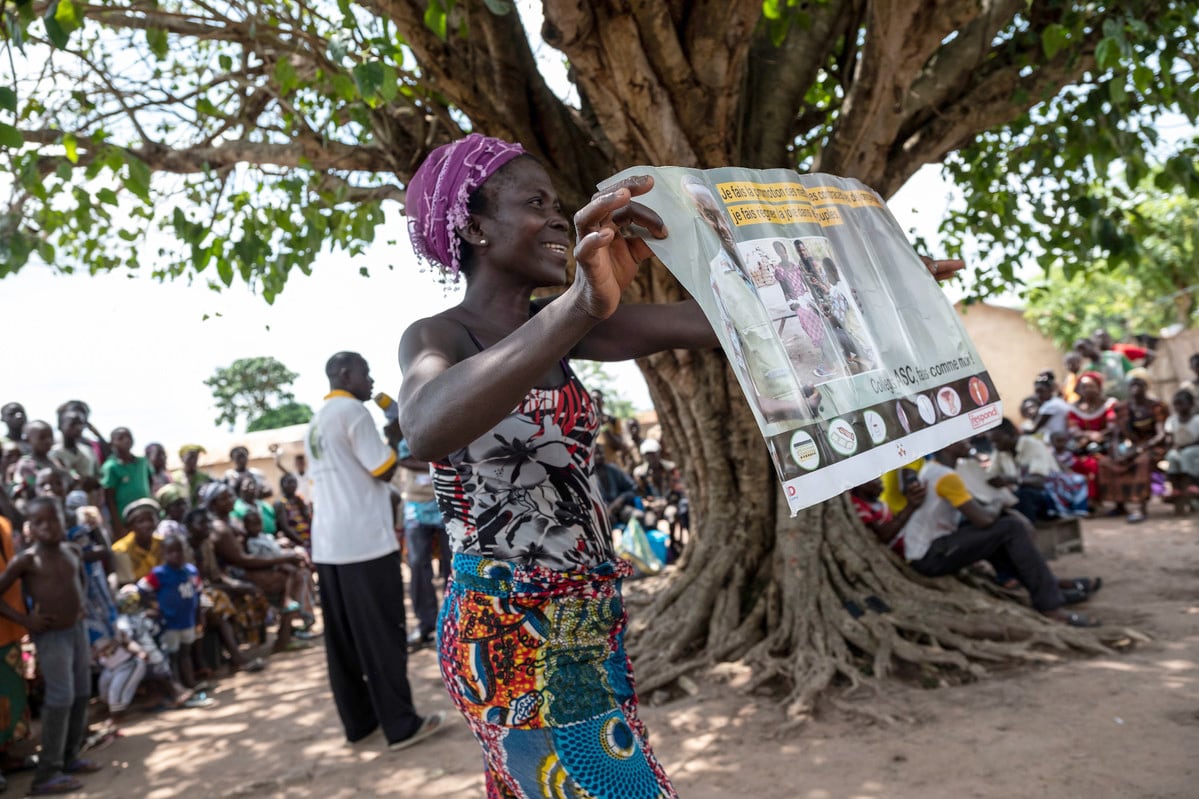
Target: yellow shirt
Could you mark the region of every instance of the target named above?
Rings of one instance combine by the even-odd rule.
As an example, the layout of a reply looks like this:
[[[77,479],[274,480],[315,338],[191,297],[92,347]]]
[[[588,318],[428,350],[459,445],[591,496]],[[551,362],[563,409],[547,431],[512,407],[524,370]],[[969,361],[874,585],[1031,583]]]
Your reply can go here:
[[[1076,390],[1079,375],[1074,373],[1067,373],[1066,377],[1061,386],[1063,399],[1067,402],[1072,404],[1077,403],[1080,398]]]
[[[135,582],[148,575],[153,568],[162,563],[162,540],[157,537],[153,538],[149,549],[144,549],[136,544],[134,534],[130,533],[112,545],[118,581],[122,585]]]
[[[883,488],[880,498],[891,510],[893,514],[899,514],[908,504],[900,483],[901,472],[905,469],[918,473],[924,463],[924,458],[919,458],[898,468],[885,473],[881,477]]]

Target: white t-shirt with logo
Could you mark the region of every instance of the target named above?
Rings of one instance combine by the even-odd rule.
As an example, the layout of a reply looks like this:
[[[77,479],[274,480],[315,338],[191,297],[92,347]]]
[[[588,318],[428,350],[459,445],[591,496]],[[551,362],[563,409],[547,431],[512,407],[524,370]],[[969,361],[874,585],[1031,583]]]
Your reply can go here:
[[[312,530],[312,555],[314,562],[335,565],[370,561],[398,550],[388,484],[378,478],[396,463],[396,453],[382,440],[364,404],[346,391],[336,390],[326,396],[326,403],[311,420],[305,439],[305,451],[320,503],[313,515]]]

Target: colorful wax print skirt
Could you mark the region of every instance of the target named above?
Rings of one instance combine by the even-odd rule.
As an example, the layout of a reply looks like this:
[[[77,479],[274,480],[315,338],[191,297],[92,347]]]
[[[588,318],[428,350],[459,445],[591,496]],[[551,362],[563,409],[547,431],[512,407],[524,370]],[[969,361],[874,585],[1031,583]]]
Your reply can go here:
[[[627,621],[620,592],[621,580],[631,572],[626,562],[606,563],[585,572],[561,572],[457,553],[439,624],[439,648],[443,681],[485,752],[487,799],[658,799],[678,796],[649,747],[646,729],[638,717],[631,668],[623,640]]]

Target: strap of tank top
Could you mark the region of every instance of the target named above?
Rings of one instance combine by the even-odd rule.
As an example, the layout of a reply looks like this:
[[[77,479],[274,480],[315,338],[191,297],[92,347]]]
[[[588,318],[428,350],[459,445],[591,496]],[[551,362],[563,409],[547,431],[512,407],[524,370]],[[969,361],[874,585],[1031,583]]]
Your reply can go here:
[[[484,350],[484,346],[476,336],[465,323],[458,322],[463,329],[480,352]]]

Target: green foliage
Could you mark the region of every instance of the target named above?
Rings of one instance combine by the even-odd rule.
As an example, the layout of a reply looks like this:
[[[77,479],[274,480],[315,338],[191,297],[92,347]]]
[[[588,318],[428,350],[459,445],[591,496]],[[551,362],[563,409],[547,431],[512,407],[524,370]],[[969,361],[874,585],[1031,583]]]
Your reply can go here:
[[[1195,321],[1199,291],[1199,201],[1178,191],[1164,196],[1156,188],[1156,175],[1146,179],[1130,207],[1118,210],[1119,223],[1138,231],[1126,258],[1114,265],[1102,258],[1051,267],[1045,278],[1028,289],[1026,317],[1061,347],[1104,326],[1117,337],[1125,331],[1156,334],[1161,328],[1176,324],[1188,327]]]
[[[246,428],[247,432],[276,429],[288,426],[307,423],[313,416],[313,409],[306,404],[291,402],[266,412],[250,421]]]
[[[216,290],[238,279],[272,302],[295,270],[306,273],[321,250],[362,255],[384,222],[383,202],[402,196],[383,152],[373,155],[375,112],[401,97],[423,94],[405,63],[404,41],[389,24],[345,2],[322,10],[267,0],[207,6],[184,0],[166,0],[131,11],[156,25],[109,25],[107,13],[130,13],[130,8],[88,6],[89,21],[71,0],[56,0],[40,19],[25,12],[32,4],[8,1],[0,18],[0,45],[10,61],[15,82],[0,86],[0,174],[0,190],[9,189],[8,209],[0,208],[0,277],[17,271],[35,257],[64,272],[144,268],[160,279],[198,276]],[[198,38],[179,31],[204,22],[224,35]],[[45,59],[44,68],[18,68],[14,60],[22,54],[31,61]],[[354,158],[337,157],[334,148],[362,148]]]
[[[308,408],[294,405],[294,396],[289,387],[298,375],[274,358],[268,356],[238,359],[228,367],[219,368],[204,383],[212,392],[219,414],[215,421],[217,425],[226,424],[233,430],[239,418],[244,417],[250,422],[259,421],[265,418],[273,419],[287,407],[292,407],[288,414],[295,416],[300,413],[294,408]],[[250,429],[269,429],[268,426]]]
[[[453,0],[426,0],[417,15],[441,46],[410,47],[398,20],[377,15],[377,6],[356,0],[235,0],[217,5],[187,0],[83,5],[76,0],[3,0],[0,10],[0,57],[9,60],[11,78],[0,78],[0,189],[10,193],[0,212],[0,279],[36,258],[63,272],[145,268],[160,279],[198,278],[214,290],[245,282],[270,303],[296,271],[307,273],[320,252],[362,255],[385,223],[383,203],[403,199],[401,183],[436,136],[471,128],[476,109],[455,109],[437,89],[435,65],[420,63],[417,53],[466,63],[474,41],[465,20],[480,7]],[[1136,261],[1144,217],[1121,212],[1131,197],[1114,183],[1137,187],[1152,172],[1159,188],[1199,197],[1198,141],[1168,133],[1193,129],[1199,117],[1199,2],[1057,0],[1025,4],[981,45],[995,55],[984,67],[1016,121],[953,134],[945,143],[945,175],[962,188],[967,202],[941,225],[949,256],[974,247],[993,256],[968,288],[980,296],[1021,284],[1021,265],[1029,259],[1073,273],[1081,262],[1117,267]],[[803,93],[797,119],[774,113],[769,124],[786,124],[790,156],[798,169],[810,168],[837,139],[842,110],[869,41],[888,32],[872,30],[867,14],[811,47],[824,54]],[[829,0],[762,0],[759,37],[790,48],[830,6]],[[926,65],[931,75],[953,84],[962,74],[934,75],[960,29],[945,37]],[[939,120],[925,119],[902,133],[910,140],[931,136]],[[484,0],[487,14],[514,14],[511,0]],[[1083,77],[1063,90],[1061,75]],[[893,141],[897,157],[909,142]],[[747,110],[745,126],[759,124]]]
[[[1083,268],[1135,269],[1148,258],[1143,244],[1153,236],[1152,216],[1124,211],[1143,198],[1125,187],[1140,186],[1151,173],[1157,189],[1199,199],[1199,139],[1193,132],[1199,117],[1199,82],[1194,68],[1199,59],[1194,32],[1199,12],[1194,3],[1171,3],[1166,10],[1148,0],[1086,6],[1061,3],[1058,21],[1037,30],[1033,25],[1010,33],[1017,38],[1039,36],[1045,59],[1063,64],[1081,61],[1088,64],[1082,83],[1045,97],[1016,96],[1034,102],[1030,110],[1005,128],[985,131],[945,160],[944,174],[963,190],[966,203],[943,221],[941,228],[950,256],[968,255],[972,246],[989,259],[968,288],[981,297],[1023,284],[1019,267],[1028,259],[1068,280]],[[1033,76],[1040,65],[1030,61],[1021,73]],[[1166,138],[1171,129],[1185,134]]]
[[[604,364],[600,362],[583,360],[574,360],[571,365],[583,384],[591,391],[603,392],[605,413],[618,418],[630,418],[636,409],[623,391],[616,378],[610,374]]]

